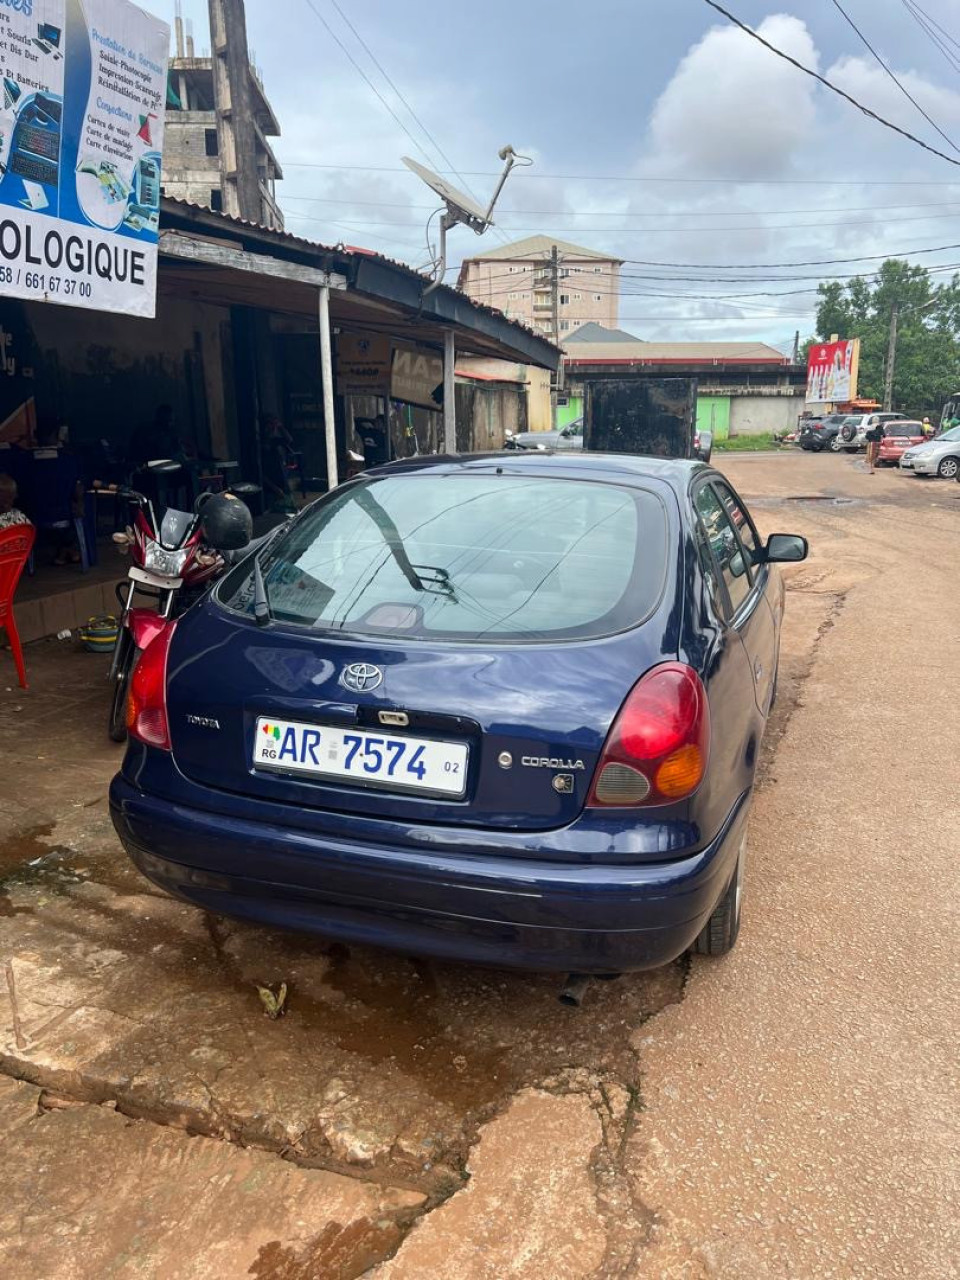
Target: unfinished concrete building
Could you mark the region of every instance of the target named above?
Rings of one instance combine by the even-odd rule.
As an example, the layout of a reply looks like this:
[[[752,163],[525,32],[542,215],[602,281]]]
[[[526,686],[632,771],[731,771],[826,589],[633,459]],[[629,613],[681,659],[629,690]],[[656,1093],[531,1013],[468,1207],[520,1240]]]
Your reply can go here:
[[[175,20],[176,54],[170,61],[163,162],[163,189],[165,194],[273,228],[284,229],[283,215],[277,202],[275,183],[284,176],[267,138],[280,136],[280,127],[248,52],[243,0],[209,0],[212,56],[197,58],[191,34],[186,37],[179,11]]]

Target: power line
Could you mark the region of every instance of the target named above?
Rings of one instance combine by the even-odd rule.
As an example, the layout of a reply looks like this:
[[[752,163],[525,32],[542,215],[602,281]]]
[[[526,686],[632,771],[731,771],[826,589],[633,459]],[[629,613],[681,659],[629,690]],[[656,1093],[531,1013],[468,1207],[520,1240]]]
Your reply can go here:
[[[909,204],[858,206],[827,206],[817,209],[806,208],[767,210],[742,210],[676,211],[669,209],[646,212],[627,212],[612,210],[540,209],[500,209],[497,216],[545,216],[633,218],[661,217],[684,218],[718,215],[723,217],[762,216],[783,216],[791,214],[843,212],[847,213],[926,208],[960,208],[960,200],[921,205],[916,203]],[[346,197],[315,196],[283,191],[282,200],[303,201],[320,204],[339,204],[354,207],[370,207],[386,209],[434,210],[435,204],[421,203],[357,200]]]
[[[958,180],[908,179],[795,179],[769,178],[699,178],[655,176],[578,174],[558,174],[526,171],[516,179],[524,182],[532,180],[595,181],[622,183],[672,183],[692,185],[774,185],[827,186],[834,188],[841,186],[956,186]],[[308,168],[325,170],[392,173],[414,177],[406,168],[398,166],[376,166],[332,164],[316,162],[294,161],[284,159],[284,168]],[[500,178],[500,173],[495,171],[465,171],[467,176]],[[439,173],[454,172],[440,168]]]
[[[582,226],[552,227],[549,233],[570,235],[579,234],[627,235],[739,233],[763,231],[798,230],[818,230],[822,228],[862,226],[880,228],[889,224],[932,220],[955,219],[959,216],[954,212],[949,214],[920,214],[908,217],[883,219],[882,225],[875,220],[856,220],[844,219],[837,221],[812,222],[800,224],[771,224],[683,227],[670,226],[658,227],[586,227]],[[415,229],[418,224],[408,221],[371,221],[355,224],[360,227],[382,227],[404,229]],[[541,233],[540,227],[511,225],[500,228],[504,231],[523,235]]]
[[[461,174],[457,171],[452,162],[405,97],[336,0],[329,1],[348,27],[412,118],[444,162],[478,203],[480,202]]]
[[[960,159],[955,159],[933,147],[919,138],[882,117],[864,105],[828,80],[775,46],[727,10],[715,0],[703,0],[707,5],[719,13],[774,54],[826,87],[852,105],[863,114],[907,139],[927,151],[955,166],[960,167]]]
[[[790,262],[754,264],[756,269],[801,267],[806,266],[839,265],[862,261],[881,260],[892,257],[901,257],[911,254],[927,254],[960,248],[960,244],[949,244],[941,246],[904,250],[894,253],[863,255],[851,257]],[[637,265],[660,266],[683,269],[737,270],[749,268],[751,264],[702,264],[667,262],[650,260],[624,259],[622,261]]]
[[[960,44],[941,27],[913,0],[901,0],[909,14],[944,57],[954,71],[960,72],[960,62],[957,57],[935,30],[934,26],[952,43],[960,50]]]
[[[834,5],[874,58],[902,93],[912,104],[943,139],[949,145],[960,154],[960,150],[950,137],[942,130],[910,93],[883,59],[870,43],[838,0],[833,0]]]
[[[429,155],[417,139],[396,113],[330,25],[317,7],[313,0],[304,0],[308,6],[350,62],[353,67],[376,96],[383,106],[428,163],[433,165],[436,159]]]

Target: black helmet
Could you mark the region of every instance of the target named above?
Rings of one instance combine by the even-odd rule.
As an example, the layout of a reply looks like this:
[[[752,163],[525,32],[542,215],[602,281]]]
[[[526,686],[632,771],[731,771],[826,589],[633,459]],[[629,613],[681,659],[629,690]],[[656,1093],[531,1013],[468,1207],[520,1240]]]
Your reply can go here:
[[[213,494],[202,504],[201,513],[204,538],[211,547],[218,551],[233,551],[243,549],[252,540],[253,528],[251,512],[244,502],[230,494]]]

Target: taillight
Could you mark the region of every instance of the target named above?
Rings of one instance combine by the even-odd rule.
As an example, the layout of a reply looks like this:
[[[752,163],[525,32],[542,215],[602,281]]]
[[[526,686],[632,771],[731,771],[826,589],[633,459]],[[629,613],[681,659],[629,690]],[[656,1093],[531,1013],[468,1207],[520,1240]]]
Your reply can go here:
[[[175,625],[172,621],[154,638],[141,655],[132,673],[127,702],[127,729],[130,736],[148,745],[165,750],[171,749],[166,700],[166,676],[168,652]]]
[[[709,705],[703,684],[694,669],[680,663],[665,663],[648,672],[631,690],[608,735],[592,784],[588,805],[592,807],[629,807],[669,803],[689,797],[699,786],[706,772],[710,741]]]

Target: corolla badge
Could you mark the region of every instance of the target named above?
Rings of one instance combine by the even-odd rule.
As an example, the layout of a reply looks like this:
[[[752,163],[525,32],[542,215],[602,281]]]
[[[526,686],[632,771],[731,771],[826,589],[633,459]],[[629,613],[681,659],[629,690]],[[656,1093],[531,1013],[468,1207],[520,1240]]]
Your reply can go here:
[[[379,667],[367,663],[357,662],[346,666],[340,676],[340,682],[343,687],[356,692],[363,692],[375,689],[383,682],[383,672]]]

